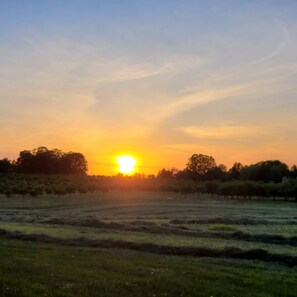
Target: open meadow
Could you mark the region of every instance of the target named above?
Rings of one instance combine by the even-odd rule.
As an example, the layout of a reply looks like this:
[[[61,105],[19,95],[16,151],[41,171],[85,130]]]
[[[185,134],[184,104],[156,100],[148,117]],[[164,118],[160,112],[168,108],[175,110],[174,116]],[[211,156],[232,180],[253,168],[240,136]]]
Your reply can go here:
[[[61,197],[45,195],[33,198],[19,196],[8,198],[0,196],[0,253],[1,257],[0,282],[0,297],[47,296],[220,296],[297,296],[297,204],[293,202],[275,201],[221,201],[205,199],[196,195],[184,195],[173,193],[132,192],[128,191],[85,194],[72,194]]]

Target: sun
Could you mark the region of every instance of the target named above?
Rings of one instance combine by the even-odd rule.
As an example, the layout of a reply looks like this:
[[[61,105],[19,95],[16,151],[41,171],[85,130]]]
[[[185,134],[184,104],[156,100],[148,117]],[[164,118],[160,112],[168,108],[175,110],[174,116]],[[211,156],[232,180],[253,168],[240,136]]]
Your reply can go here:
[[[135,169],[134,168],[136,164],[137,163],[135,158],[129,155],[125,155],[117,157],[117,163],[119,166],[119,172],[124,174],[128,174],[132,173]]]

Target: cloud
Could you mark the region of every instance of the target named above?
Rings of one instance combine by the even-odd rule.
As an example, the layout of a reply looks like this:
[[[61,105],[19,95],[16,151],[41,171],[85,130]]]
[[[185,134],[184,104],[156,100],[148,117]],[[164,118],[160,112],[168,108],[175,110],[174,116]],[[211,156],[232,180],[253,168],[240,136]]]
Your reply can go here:
[[[246,91],[252,88],[255,85],[247,85],[244,84],[240,85],[217,89],[213,89],[201,91],[192,91],[191,94],[186,94],[181,96],[172,102],[168,102],[164,104],[159,104],[153,112],[149,111],[146,115],[151,121],[155,123],[159,123],[164,120],[177,114],[182,113],[192,108],[215,101],[234,98],[235,96],[239,96]]]
[[[213,139],[241,137],[244,137],[262,134],[264,133],[264,131],[259,129],[259,127],[255,126],[228,125],[218,125],[220,126],[210,127],[200,127],[192,126],[177,128],[177,130],[181,131],[191,136],[196,138]]]
[[[287,45],[289,40],[290,40],[289,35],[289,33],[286,27],[284,26],[282,26],[282,37],[278,44],[277,45],[274,50],[271,51],[264,56],[249,63],[249,65],[253,65],[260,64],[266,61],[271,59],[281,53],[282,49],[283,51]]]

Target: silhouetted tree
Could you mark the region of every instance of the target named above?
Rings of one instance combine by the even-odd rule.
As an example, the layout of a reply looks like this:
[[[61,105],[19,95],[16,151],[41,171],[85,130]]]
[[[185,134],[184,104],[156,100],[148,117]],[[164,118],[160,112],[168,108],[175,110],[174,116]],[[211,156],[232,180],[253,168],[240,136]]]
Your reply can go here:
[[[203,177],[210,169],[215,167],[216,165],[215,159],[211,156],[209,156],[201,154],[193,154],[189,159],[186,169],[190,174],[191,178],[198,179]]]
[[[6,174],[11,172],[12,170],[12,165],[10,161],[6,158],[1,160],[0,161],[0,174]]]
[[[87,170],[87,162],[85,158],[81,153],[77,153],[73,152],[65,153],[60,150],[56,149],[50,150],[45,147],[40,147],[31,151],[27,150],[21,151],[17,160],[16,163],[17,172],[24,173],[54,174],[86,174]]]
[[[240,178],[240,174],[243,167],[243,166],[240,162],[236,162],[230,169],[228,173],[229,173],[229,175],[230,179],[239,180]]]
[[[290,172],[287,165],[278,160],[272,160],[274,161],[268,160],[270,161],[264,161],[248,166],[243,167],[241,171],[241,176],[243,180],[250,180],[267,182],[271,181],[276,182],[281,182],[284,177],[288,177],[290,174]]]
[[[227,169],[225,165],[223,164],[218,165],[220,166],[216,166],[211,168],[205,173],[204,178],[204,179],[209,181],[214,180],[219,180],[223,181],[227,179]]]
[[[157,178],[166,179],[170,179],[175,177],[178,171],[176,168],[166,169],[164,168],[160,170],[157,175]]]
[[[63,173],[72,174],[86,174],[88,168],[87,166],[87,162],[84,156],[80,153],[79,153],[69,152],[71,153],[67,153],[62,156],[62,167],[65,172]]]
[[[290,176],[293,178],[297,178],[297,166],[295,165],[294,164],[291,168],[290,172]]]
[[[17,172],[22,173],[30,173],[34,172],[33,163],[33,159],[34,157],[31,151],[27,150],[26,150],[19,152],[19,156],[16,162]]]

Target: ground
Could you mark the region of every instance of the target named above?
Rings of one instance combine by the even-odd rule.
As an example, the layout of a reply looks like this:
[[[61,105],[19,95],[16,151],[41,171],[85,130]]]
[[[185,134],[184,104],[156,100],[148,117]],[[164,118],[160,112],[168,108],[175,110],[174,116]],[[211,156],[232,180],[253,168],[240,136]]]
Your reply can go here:
[[[204,199],[195,195],[189,196],[167,193],[123,192],[103,193],[65,196],[61,197],[47,196],[33,198],[23,197],[0,198],[0,253],[1,257],[0,276],[0,296],[31,296],[188,296],[281,296],[297,296],[297,204],[292,202],[256,201],[233,201]]]

